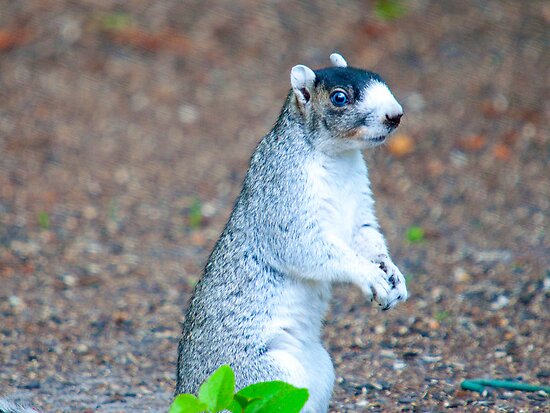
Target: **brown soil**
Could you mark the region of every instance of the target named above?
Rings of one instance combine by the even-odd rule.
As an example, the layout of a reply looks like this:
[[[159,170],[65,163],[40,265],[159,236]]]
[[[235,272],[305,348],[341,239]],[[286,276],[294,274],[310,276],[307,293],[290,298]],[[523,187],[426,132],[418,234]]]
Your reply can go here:
[[[407,1],[405,15],[385,22],[376,16],[374,1],[321,2],[185,1],[0,1],[0,392],[32,403],[45,411],[166,411],[174,386],[176,350],[185,304],[238,193],[251,151],[274,121],[289,87],[289,68],[301,62],[315,68],[327,65],[329,53],[338,49],[351,64],[381,72],[406,110],[399,135],[386,147],[367,153],[379,216],[395,261],[409,277],[410,301],[391,312],[380,312],[350,286],[337,286],[326,328],[326,342],[335,363],[338,378],[331,412],[400,411],[537,412],[549,408],[548,394],[494,390],[484,395],[459,390],[462,379],[481,377],[550,384],[550,250],[549,227],[550,193],[549,4],[544,1]],[[421,226],[427,234],[422,242],[407,242],[406,233],[411,226]]]

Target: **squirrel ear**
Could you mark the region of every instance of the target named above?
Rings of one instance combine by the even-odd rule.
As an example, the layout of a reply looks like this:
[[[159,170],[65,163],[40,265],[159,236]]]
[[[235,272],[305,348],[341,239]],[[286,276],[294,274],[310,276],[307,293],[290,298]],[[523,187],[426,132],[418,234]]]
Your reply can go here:
[[[311,91],[313,88],[315,80],[315,73],[311,69],[306,66],[302,65],[297,65],[292,68],[290,78],[292,87],[296,95],[299,102],[304,106],[311,98]]]
[[[330,56],[330,60],[333,66],[338,67],[347,67],[348,65],[346,61],[340,54],[336,53],[332,53]]]

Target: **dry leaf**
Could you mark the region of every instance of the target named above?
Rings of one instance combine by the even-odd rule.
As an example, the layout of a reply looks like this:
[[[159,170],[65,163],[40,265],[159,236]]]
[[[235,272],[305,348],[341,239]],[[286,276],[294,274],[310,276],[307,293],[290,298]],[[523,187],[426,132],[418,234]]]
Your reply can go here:
[[[502,161],[506,161],[510,159],[512,155],[512,151],[508,145],[504,144],[497,144],[493,149],[493,155],[498,159]]]
[[[445,172],[445,166],[440,160],[436,159],[433,159],[428,161],[427,165],[427,169],[430,174],[431,175],[437,177],[441,175]]]
[[[481,135],[470,135],[459,140],[459,147],[464,150],[474,152],[479,151],[484,148],[486,144],[486,140],[485,136]]]
[[[31,37],[30,31],[25,29],[15,29],[11,30],[5,29],[0,29],[0,51],[6,51],[10,50],[14,47],[18,46],[25,43],[29,41]]]
[[[388,148],[391,154],[395,156],[400,157],[408,154],[413,152],[415,148],[415,143],[413,139],[409,135],[403,134],[396,134],[388,143]]]

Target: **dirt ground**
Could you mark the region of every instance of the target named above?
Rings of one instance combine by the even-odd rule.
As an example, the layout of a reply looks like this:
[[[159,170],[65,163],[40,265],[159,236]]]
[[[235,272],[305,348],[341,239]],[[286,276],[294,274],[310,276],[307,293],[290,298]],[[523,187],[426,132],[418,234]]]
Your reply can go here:
[[[302,2],[196,1],[18,1],[0,0],[0,393],[33,404],[45,412],[166,411],[175,385],[176,348],[186,303],[208,255],[229,214],[254,147],[275,121],[289,87],[289,69],[300,62],[316,69],[328,65],[328,54],[338,49],[351,64],[381,73],[406,111],[399,133],[388,145],[367,153],[377,210],[395,262],[409,278],[410,301],[390,312],[381,312],[349,285],[337,286],[325,330],[326,344],[334,360],[338,378],[330,412],[393,411],[522,412],[548,411],[550,402],[546,394],[494,390],[485,395],[459,390],[463,378],[496,378],[550,385],[550,235],[549,41],[550,5],[547,1],[407,1],[401,15],[379,16],[390,6],[369,1]],[[410,227],[422,227],[425,236],[412,243]]]

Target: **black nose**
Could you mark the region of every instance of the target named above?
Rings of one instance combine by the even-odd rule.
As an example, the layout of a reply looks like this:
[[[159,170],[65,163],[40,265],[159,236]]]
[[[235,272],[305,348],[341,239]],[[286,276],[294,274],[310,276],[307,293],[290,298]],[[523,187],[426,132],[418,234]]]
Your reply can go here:
[[[400,123],[400,120],[403,114],[401,112],[400,114],[394,115],[389,116],[391,115],[386,114],[386,120],[384,123],[388,126],[392,128],[396,128]]]

